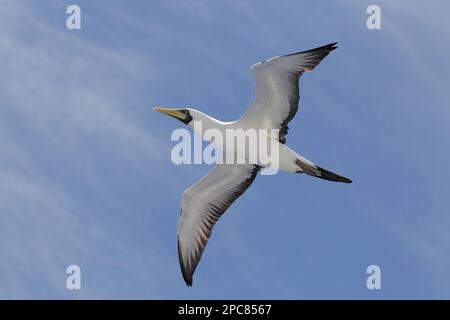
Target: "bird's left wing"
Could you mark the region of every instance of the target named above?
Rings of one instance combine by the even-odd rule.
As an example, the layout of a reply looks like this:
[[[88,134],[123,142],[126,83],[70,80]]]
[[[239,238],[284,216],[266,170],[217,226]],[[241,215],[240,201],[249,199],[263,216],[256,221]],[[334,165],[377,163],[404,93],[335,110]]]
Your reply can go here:
[[[275,57],[251,66],[256,83],[256,97],[254,102],[244,115],[238,120],[249,127],[269,129],[279,129],[279,141],[284,144],[288,129],[287,123],[293,119],[298,109],[299,97],[299,77],[306,71],[314,69],[320,62],[325,57],[333,50],[337,48],[335,42],[321,47],[301,52]]]
[[[193,274],[197,266],[215,224],[221,216],[239,196],[243,194],[246,190],[253,182],[259,170],[259,166],[248,164],[218,164],[212,171],[198,182],[183,193],[181,204],[181,209],[178,227],[178,252],[181,270],[185,281],[189,287],[192,285],[192,280]]]

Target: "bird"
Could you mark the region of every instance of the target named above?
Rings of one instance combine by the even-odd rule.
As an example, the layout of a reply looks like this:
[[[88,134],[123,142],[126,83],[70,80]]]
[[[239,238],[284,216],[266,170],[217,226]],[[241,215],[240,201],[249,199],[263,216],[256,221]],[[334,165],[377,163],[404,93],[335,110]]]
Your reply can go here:
[[[256,96],[254,101],[245,113],[238,120],[230,122],[223,122],[192,108],[169,108],[158,106],[153,109],[175,118],[190,127],[194,127],[195,121],[202,121],[203,129],[214,128],[223,131],[231,128],[277,129],[279,134],[267,137],[279,147],[279,170],[294,173],[301,173],[327,180],[350,184],[352,180],[322,168],[298,154],[286,145],[286,136],[288,132],[288,123],[293,119],[297,112],[299,103],[299,81],[304,72],[313,70],[329,53],[337,48],[337,41],[327,45],[304,51],[274,57],[255,64],[251,67],[256,84]],[[210,236],[213,228],[219,219],[225,212],[251,185],[260,171],[265,168],[259,163],[221,164],[216,165],[207,175],[183,192],[177,231],[178,239],[178,254],[181,271],[184,280],[188,287],[192,286],[194,274]]]

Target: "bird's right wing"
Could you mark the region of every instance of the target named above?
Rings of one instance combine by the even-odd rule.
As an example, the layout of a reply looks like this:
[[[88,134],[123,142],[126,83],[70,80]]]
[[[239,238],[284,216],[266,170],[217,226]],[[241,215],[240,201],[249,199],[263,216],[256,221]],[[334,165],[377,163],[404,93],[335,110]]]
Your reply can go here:
[[[193,274],[197,266],[215,224],[221,216],[239,196],[243,194],[246,190],[253,182],[260,168],[258,166],[250,164],[219,164],[197,183],[184,192],[181,203],[181,209],[178,227],[178,252],[181,270],[185,281],[189,287],[192,285],[192,280]]]
[[[256,97],[254,102],[244,115],[238,120],[250,127],[269,129],[279,129],[279,141],[284,144],[288,129],[287,123],[293,119],[298,109],[299,97],[299,77],[306,71],[314,69],[320,62],[325,57],[333,50],[337,48],[334,43],[306,51],[275,57],[251,66],[256,83]]]

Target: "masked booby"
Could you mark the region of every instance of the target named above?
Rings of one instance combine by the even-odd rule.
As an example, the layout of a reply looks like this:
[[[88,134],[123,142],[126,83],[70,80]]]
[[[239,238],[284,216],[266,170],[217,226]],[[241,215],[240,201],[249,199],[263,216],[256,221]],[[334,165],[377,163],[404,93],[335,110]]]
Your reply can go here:
[[[192,128],[195,121],[201,121],[204,128],[213,128],[223,131],[228,128],[278,129],[278,136],[269,139],[275,139],[279,146],[279,170],[295,173],[305,173],[309,175],[327,180],[345,183],[352,183],[349,179],[324,169],[307,160],[285,145],[289,122],[293,119],[298,109],[299,97],[299,79],[304,72],[313,70],[329,53],[337,48],[335,42],[327,45],[310,50],[274,57],[251,66],[256,83],[256,97],[253,103],[242,117],[236,121],[230,122],[221,122],[199,111],[189,108],[168,108],[156,107],[155,111],[162,112],[179,120]],[[243,194],[252,183],[262,167],[259,163],[246,163],[244,164],[218,164],[203,178],[185,191],[182,196],[180,216],[178,226],[178,251],[179,261],[183,277],[188,286],[192,286],[193,275],[201,257],[214,226],[217,221],[239,196]]]

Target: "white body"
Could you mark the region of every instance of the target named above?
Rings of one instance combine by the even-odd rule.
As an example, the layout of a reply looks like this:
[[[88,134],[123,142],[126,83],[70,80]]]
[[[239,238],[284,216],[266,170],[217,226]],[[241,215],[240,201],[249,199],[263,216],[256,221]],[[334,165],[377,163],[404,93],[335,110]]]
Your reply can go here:
[[[240,121],[226,122],[220,121],[197,110],[189,109],[190,114],[194,116],[195,120],[201,122],[201,128],[193,121],[188,125],[193,128],[195,133],[202,138],[206,130],[212,129],[219,130],[224,138],[224,140],[216,140],[211,143],[219,150],[222,150],[224,154],[223,158],[225,159],[226,155],[234,152],[236,150],[227,150],[228,143],[226,143],[227,129],[235,130],[238,129],[246,130],[255,128],[248,124]],[[302,172],[302,168],[296,164],[296,160],[309,162],[286,145],[279,142],[277,133],[270,135],[272,131],[266,130],[259,131],[258,139],[267,139],[267,144],[270,144],[279,150],[277,151],[278,157],[277,166],[273,167],[275,169],[291,173]],[[258,155],[250,158],[248,151],[244,153],[240,152],[242,150],[237,150],[236,157],[242,161],[241,164],[254,164],[263,167],[271,167],[266,165],[259,159]],[[252,159],[257,159],[256,161],[252,161]],[[259,143],[259,141],[254,143]]]

